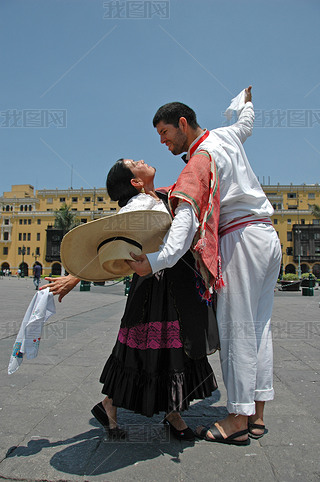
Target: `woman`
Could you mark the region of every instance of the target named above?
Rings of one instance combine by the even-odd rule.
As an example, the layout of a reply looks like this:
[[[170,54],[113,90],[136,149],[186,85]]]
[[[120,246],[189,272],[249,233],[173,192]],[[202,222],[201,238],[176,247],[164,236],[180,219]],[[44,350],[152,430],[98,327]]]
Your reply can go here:
[[[126,434],[117,426],[117,407],[122,407],[147,416],[151,416],[162,411],[167,412],[164,421],[168,423],[172,433],[177,439],[194,440],[194,434],[178,413],[188,408],[191,400],[207,398],[217,386],[212,370],[207,360],[206,353],[215,351],[219,345],[213,309],[207,302],[202,301],[201,294],[204,290],[200,277],[195,270],[193,255],[189,249],[199,223],[194,218],[194,231],[184,239],[174,241],[180,243],[183,256],[174,266],[147,277],[140,277],[134,274],[117,341],[111,355],[107,361],[100,378],[106,398],[92,409],[92,413],[108,430],[110,437],[121,438]],[[166,196],[154,190],[155,169],[142,161],[135,161],[128,159],[119,159],[110,171],[107,180],[107,189],[111,199],[117,201],[121,208],[120,212],[148,209],[166,211]],[[65,285],[66,290],[77,283],[79,279],[66,277]],[[49,285],[52,292],[64,296],[63,286],[55,286]],[[188,212],[189,206],[182,203],[176,210],[180,216],[184,209]]]

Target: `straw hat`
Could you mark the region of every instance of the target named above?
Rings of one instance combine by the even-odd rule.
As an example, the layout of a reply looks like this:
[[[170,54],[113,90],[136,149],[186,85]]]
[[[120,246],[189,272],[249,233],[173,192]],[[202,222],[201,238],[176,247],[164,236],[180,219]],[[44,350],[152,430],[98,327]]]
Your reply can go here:
[[[142,210],[121,213],[109,216],[78,226],[67,233],[63,238],[60,252],[62,263],[67,272],[83,280],[92,281],[107,281],[134,273],[125,260],[132,260],[130,252],[140,255],[157,251],[171,224],[170,214],[160,211]]]

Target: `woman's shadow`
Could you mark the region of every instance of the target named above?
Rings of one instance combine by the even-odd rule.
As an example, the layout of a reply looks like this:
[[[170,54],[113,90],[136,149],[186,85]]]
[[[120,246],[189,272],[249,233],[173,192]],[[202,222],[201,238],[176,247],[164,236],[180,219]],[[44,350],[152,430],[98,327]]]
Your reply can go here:
[[[195,442],[179,441],[172,437],[168,428],[163,426],[161,416],[155,416],[150,420],[122,409],[119,413],[121,420],[121,425],[127,432],[128,436],[126,440],[117,441],[109,440],[107,435],[98,422],[93,418],[89,421],[93,428],[88,431],[67,439],[54,442],[44,439],[30,440],[26,446],[12,447],[7,452],[7,458],[16,457],[26,457],[38,454],[44,449],[62,446],[68,446],[52,456],[50,463],[57,471],[78,475],[99,475],[113,472],[120,469],[134,465],[138,462],[150,460],[168,454],[173,462],[180,463],[180,455],[185,449],[193,446]],[[216,389],[212,397],[198,402],[192,405],[183,417],[193,429],[198,425],[210,423],[215,419],[223,418],[227,413],[225,407],[218,406],[212,409],[212,405],[220,399],[220,392]]]

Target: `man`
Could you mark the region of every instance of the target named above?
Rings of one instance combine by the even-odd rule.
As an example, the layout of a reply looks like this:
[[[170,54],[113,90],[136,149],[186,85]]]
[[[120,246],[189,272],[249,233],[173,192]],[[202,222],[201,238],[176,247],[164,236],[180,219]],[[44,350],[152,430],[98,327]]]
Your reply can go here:
[[[226,418],[217,422],[211,427],[199,427],[197,432],[200,437],[213,442],[241,445],[248,444],[248,432],[251,437],[259,438],[266,432],[263,417],[265,401],[272,400],[274,395],[273,388],[272,344],[270,323],[273,301],[274,288],[280,268],[281,252],[279,240],[270,220],[273,210],[251,168],[241,145],[252,132],[254,116],[250,86],[244,92],[244,104],[237,122],[232,126],[209,131],[201,129],[197,122],[195,113],[189,107],[179,103],[166,104],[158,110],[153,121],[161,140],[175,156],[187,151],[185,159],[188,163],[178,179],[169,196],[173,206],[177,198],[189,202],[197,216],[200,227],[193,244],[200,261],[199,266],[209,292],[214,287],[219,287],[217,299],[217,316],[221,347],[220,357],[223,376],[228,398],[227,407],[229,414]],[[168,249],[167,242],[158,252],[145,256],[132,256],[136,261],[128,263],[141,276],[165,268]],[[223,282],[219,278],[219,269],[212,263],[217,254],[215,239],[218,222],[219,228],[220,246]],[[172,225],[171,230],[179,230],[179,219]],[[214,191],[215,175],[218,175],[218,190]],[[171,245],[171,264],[174,258]],[[220,208],[219,222],[216,215]],[[203,196],[206,185],[207,197]],[[183,230],[187,230],[185,220]]]
[[[40,279],[41,275],[41,265],[36,261],[34,266],[33,269],[33,273],[34,277],[33,280],[35,287],[36,290],[40,289],[39,288]]]

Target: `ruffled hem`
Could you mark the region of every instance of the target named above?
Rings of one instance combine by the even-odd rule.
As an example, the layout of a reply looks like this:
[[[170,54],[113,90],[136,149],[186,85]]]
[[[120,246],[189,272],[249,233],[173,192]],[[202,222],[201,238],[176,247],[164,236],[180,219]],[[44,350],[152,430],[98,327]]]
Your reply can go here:
[[[191,360],[186,364],[183,372],[163,372],[150,374],[133,368],[124,368],[121,362],[112,354],[106,363],[99,382],[103,383],[102,393],[112,399],[115,406],[127,409],[145,416],[150,417],[161,412],[179,411],[180,412],[188,409],[191,401],[195,399],[203,399],[210,396],[213,391],[217,388],[216,380],[210,365],[206,357],[199,360]]]

